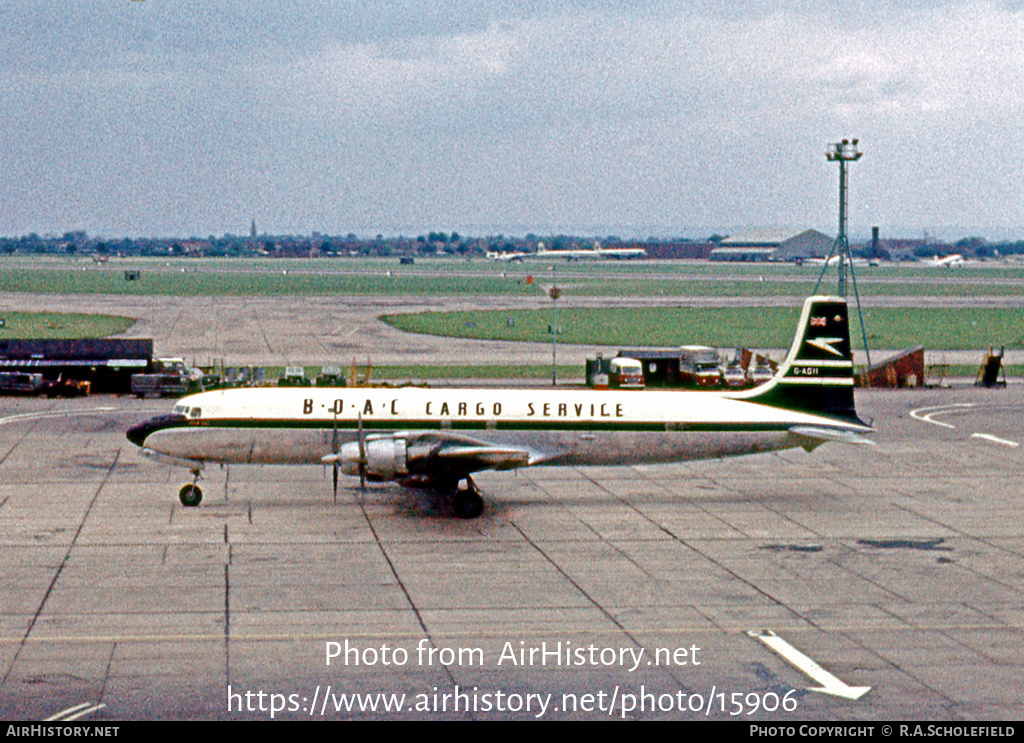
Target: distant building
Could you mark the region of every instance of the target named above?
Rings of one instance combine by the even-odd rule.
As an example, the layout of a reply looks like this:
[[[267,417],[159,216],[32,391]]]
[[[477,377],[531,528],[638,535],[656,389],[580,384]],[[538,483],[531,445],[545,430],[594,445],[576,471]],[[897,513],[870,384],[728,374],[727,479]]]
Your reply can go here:
[[[834,238],[812,229],[798,230],[760,229],[745,232],[723,239],[717,248],[711,251],[711,260],[726,261],[788,261],[806,258],[825,258],[829,253],[834,242]]]
[[[880,239],[878,243],[878,249],[886,254],[890,260],[898,261],[913,260],[921,257],[937,255],[944,255],[953,251],[946,250],[949,246],[930,245],[927,240],[919,239]]]
[[[639,248],[645,250],[647,258],[656,259],[707,259],[715,245],[704,242],[676,241],[667,241],[665,242],[634,242],[618,244],[610,247],[623,248]]]

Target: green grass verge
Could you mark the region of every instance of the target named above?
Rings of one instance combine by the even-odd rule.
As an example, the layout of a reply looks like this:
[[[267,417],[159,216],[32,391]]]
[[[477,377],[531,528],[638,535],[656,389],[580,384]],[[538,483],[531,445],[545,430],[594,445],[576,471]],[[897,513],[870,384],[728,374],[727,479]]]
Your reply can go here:
[[[136,322],[133,318],[105,315],[96,315],[73,313],[49,313],[5,312],[0,309],[0,317],[4,322],[4,326],[0,328],[0,339],[44,339],[95,338],[106,337],[124,332]]]
[[[397,258],[267,259],[125,258],[98,267],[87,260],[48,257],[0,256],[0,291],[36,293],[198,296],[317,296],[348,295],[477,296],[481,295],[520,296],[544,301],[542,285],[553,281],[548,261],[509,265],[481,259],[421,258],[412,266],[399,266]],[[821,268],[783,264],[730,264],[652,261],[612,262],[559,263],[555,266],[558,282],[567,296],[807,296],[814,290]],[[861,269],[860,294],[866,296],[887,295],[972,297],[979,294],[1008,296],[1024,294],[1024,269],[1012,267],[974,268],[952,271],[906,265]],[[835,284],[834,271],[826,276],[825,291],[831,291]],[[123,277],[126,270],[139,270],[138,279],[130,282]]]
[[[562,309],[557,313],[558,339],[560,343],[618,346],[676,346],[684,344],[702,344],[725,348],[739,346],[751,348],[786,348],[790,345],[799,314],[798,308],[656,308]],[[902,349],[922,345],[931,350],[974,349],[992,347],[1024,348],[1024,308],[993,309],[920,309],[874,308],[864,314],[869,347],[881,349]],[[382,316],[382,320],[401,330],[442,336],[519,341],[551,342],[552,310],[438,312]],[[859,325],[854,314],[850,315],[855,347],[861,347]]]
[[[941,365],[931,364],[926,367],[926,374],[929,380],[940,376],[949,377],[961,377],[976,378],[979,372],[981,365],[981,358],[979,357],[977,365],[959,365],[955,364],[945,365],[944,369],[939,368]],[[1002,368],[1006,379],[1014,378],[1018,378],[1024,375],[1024,365],[1007,365]]]

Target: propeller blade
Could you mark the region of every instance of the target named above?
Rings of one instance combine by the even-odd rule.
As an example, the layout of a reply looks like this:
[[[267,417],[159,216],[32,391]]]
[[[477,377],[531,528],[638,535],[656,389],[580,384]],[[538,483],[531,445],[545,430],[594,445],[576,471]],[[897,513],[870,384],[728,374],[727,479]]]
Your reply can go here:
[[[337,503],[338,475],[339,465],[337,459],[337,455],[339,451],[338,414],[335,408],[333,423],[332,448],[332,453],[335,457],[333,464],[333,492],[334,502]]]
[[[359,464],[358,462],[361,489],[365,490],[366,476],[366,466],[367,462],[365,434],[363,429],[361,413],[359,412],[358,421]]]

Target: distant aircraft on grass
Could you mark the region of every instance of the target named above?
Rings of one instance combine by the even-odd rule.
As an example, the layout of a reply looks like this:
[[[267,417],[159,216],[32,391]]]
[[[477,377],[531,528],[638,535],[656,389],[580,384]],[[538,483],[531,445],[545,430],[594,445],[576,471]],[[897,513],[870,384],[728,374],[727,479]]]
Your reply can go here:
[[[596,242],[592,248],[576,249],[546,249],[541,242],[536,252],[501,252],[493,251],[486,253],[489,259],[507,262],[521,262],[528,259],[554,259],[571,261],[582,260],[609,259],[636,259],[646,257],[646,250],[639,248],[603,248]]]
[[[951,254],[942,258],[936,255],[933,259],[927,259],[926,261],[929,265],[942,268],[951,268],[963,266],[967,263],[961,254]]]

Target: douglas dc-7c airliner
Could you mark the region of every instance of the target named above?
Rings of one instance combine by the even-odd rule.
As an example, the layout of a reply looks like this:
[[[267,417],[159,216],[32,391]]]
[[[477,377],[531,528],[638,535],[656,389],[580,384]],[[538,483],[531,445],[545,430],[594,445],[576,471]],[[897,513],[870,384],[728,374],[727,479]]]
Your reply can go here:
[[[631,391],[582,389],[254,388],[205,392],[180,399],[171,412],[132,427],[126,435],[146,456],[190,469],[194,480],[180,489],[179,497],[184,506],[197,506],[203,496],[196,483],[205,464],[320,464],[333,466],[335,495],[339,470],[365,481],[394,481],[410,487],[429,488],[452,497],[456,514],[467,519],[481,515],[484,503],[471,477],[474,472],[542,465],[629,465],[715,458],[801,447],[809,452],[824,442],[871,443],[863,435],[873,430],[858,418],[854,405],[853,366],[845,299],[817,296],[806,299],[792,346],[774,378],[746,391]]]

